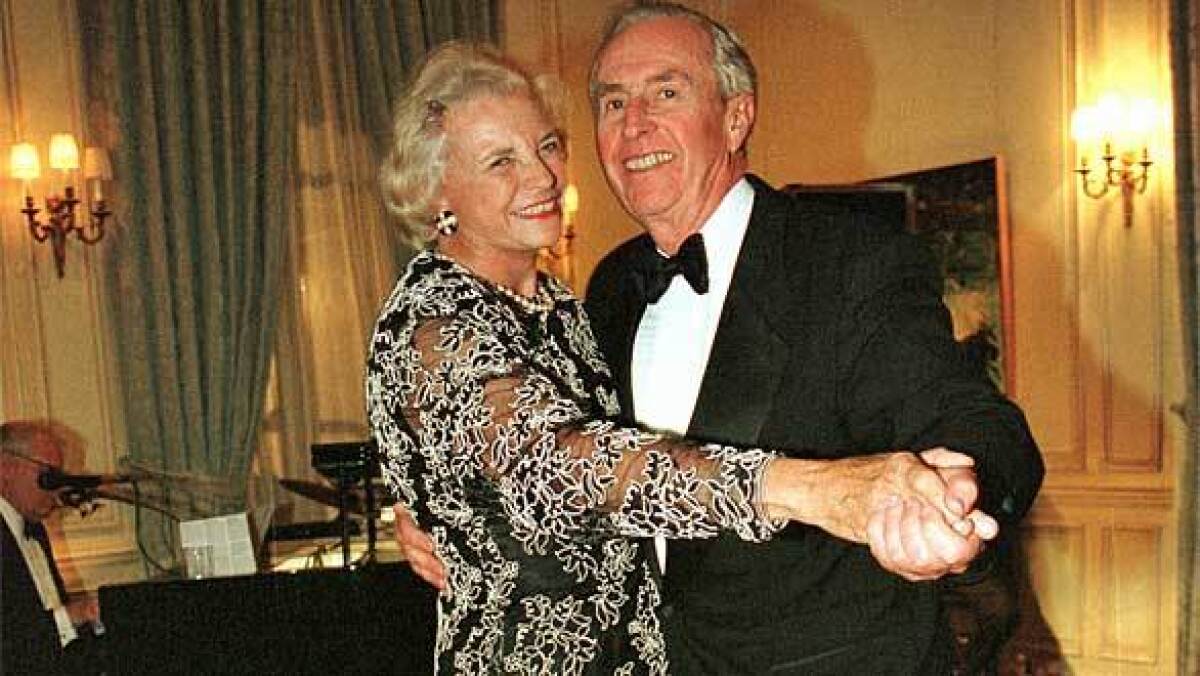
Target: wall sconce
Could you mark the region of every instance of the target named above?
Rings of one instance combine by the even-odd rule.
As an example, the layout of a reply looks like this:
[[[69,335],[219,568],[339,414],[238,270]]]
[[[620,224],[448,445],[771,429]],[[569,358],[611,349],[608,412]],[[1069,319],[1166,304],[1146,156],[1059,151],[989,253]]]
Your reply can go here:
[[[73,136],[67,133],[52,134],[48,154],[49,166],[61,174],[62,195],[50,194],[44,199],[48,222],[41,223],[36,216],[42,210],[36,207],[29,182],[39,178],[41,171],[37,148],[31,143],[19,143],[11,147],[10,168],[12,177],[23,181],[24,208],[20,210],[25,215],[32,237],[39,242],[50,240],[58,277],[63,278],[65,267],[65,248],[67,237],[73,233],[84,244],[92,245],[104,237],[104,222],[112,214],[106,207],[103,195],[103,182],[111,179],[112,171],[107,153],[102,148],[85,148],[83,167],[84,179],[91,188],[90,207],[87,211],[87,222],[81,225],[77,223],[76,208],[82,203],[71,183],[72,174],[80,169],[79,149]]]
[[[563,213],[563,219],[564,225],[569,231],[575,215],[579,208],[579,199],[578,190],[574,183],[566,185],[561,197],[561,206]]]
[[[559,238],[552,246],[542,249],[539,254],[539,263],[546,270],[552,273],[569,285],[574,285],[573,241],[575,237],[574,219],[579,207],[579,197],[578,190],[574,184],[568,184],[563,190],[560,199],[560,207],[562,215],[562,231]]]
[[[1079,149],[1079,166],[1075,171],[1080,177],[1081,190],[1089,197],[1098,199],[1107,194],[1110,188],[1118,188],[1121,194],[1125,227],[1132,225],[1134,195],[1144,193],[1148,185],[1149,169],[1153,163],[1150,157],[1148,138],[1156,126],[1160,111],[1153,101],[1146,99],[1129,102],[1116,95],[1106,95],[1095,105],[1081,107],[1074,112],[1072,119],[1072,134]],[[1104,166],[1095,171],[1089,164],[1092,152],[1097,152]]]

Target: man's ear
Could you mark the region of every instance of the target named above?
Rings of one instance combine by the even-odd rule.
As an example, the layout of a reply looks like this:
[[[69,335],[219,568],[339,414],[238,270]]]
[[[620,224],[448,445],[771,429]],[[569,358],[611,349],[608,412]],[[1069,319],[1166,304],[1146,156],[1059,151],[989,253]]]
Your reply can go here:
[[[725,102],[725,128],[727,139],[727,149],[731,152],[737,152],[743,148],[755,122],[756,106],[754,94],[742,93],[734,96]]]

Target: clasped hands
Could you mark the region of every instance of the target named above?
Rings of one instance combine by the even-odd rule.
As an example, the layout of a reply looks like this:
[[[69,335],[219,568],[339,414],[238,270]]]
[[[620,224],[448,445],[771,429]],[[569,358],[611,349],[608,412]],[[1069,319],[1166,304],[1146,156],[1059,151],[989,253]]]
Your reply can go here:
[[[983,549],[984,543],[997,537],[1000,528],[996,520],[974,507],[980,494],[971,457],[942,448],[934,448],[919,453],[895,452],[829,461],[803,461],[785,466],[785,471],[799,476],[782,476],[774,491],[768,490],[769,513],[820,527],[841,539],[867,544],[882,567],[911,581],[929,580],[964,571]],[[801,494],[793,491],[796,484],[807,487]]]
[[[867,524],[868,543],[873,554],[883,568],[912,581],[936,579],[948,574],[962,573],[983,550],[986,542],[994,539],[999,533],[999,524],[993,517],[975,508],[979,490],[971,457],[940,448],[917,454],[942,483],[929,481],[933,496],[926,501],[918,499],[901,499],[898,495],[888,498],[884,507],[871,515]],[[921,483],[926,480],[918,477],[914,483]],[[919,471],[919,477],[927,476]]]
[[[999,532],[998,522],[975,507],[979,494],[972,457],[937,447],[916,454],[902,451],[835,460],[788,460],[772,463],[765,478],[766,508],[771,517],[789,519],[817,526],[842,539],[867,545],[881,567],[910,581],[933,580],[948,574],[961,573]],[[420,529],[405,509],[396,506],[395,534],[402,553],[416,574],[441,591],[447,587],[446,569],[436,554],[432,538]]]

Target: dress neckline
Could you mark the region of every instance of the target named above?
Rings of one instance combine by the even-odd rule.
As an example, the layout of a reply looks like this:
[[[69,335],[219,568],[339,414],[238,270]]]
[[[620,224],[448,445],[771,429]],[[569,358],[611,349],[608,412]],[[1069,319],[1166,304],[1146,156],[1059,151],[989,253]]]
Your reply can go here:
[[[544,315],[553,310],[561,295],[552,282],[552,278],[540,270],[536,271],[536,289],[533,297],[525,296],[503,284],[485,278],[452,257],[433,249],[426,250],[433,259],[446,263],[469,279],[474,281],[492,296],[502,299],[509,305],[519,310],[526,315]]]

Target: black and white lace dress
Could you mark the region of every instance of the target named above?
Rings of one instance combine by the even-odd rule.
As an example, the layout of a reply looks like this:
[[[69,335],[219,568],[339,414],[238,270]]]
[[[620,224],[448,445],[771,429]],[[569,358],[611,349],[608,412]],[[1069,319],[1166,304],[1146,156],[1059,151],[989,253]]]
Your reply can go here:
[[[415,256],[386,303],[372,338],[366,386],[370,422],[383,455],[386,483],[433,536],[439,556],[447,566],[450,592],[442,596],[437,640],[438,672],[476,674],[665,673],[666,655],[657,612],[660,598],[651,563],[636,537],[708,538],[727,528],[750,540],[765,540],[778,528],[756,508],[763,469],[773,454],[694,444],[619,426],[609,420],[618,412],[616,394],[580,303],[556,279],[540,277],[539,294],[551,309],[529,309],[447,257],[428,251]]]

